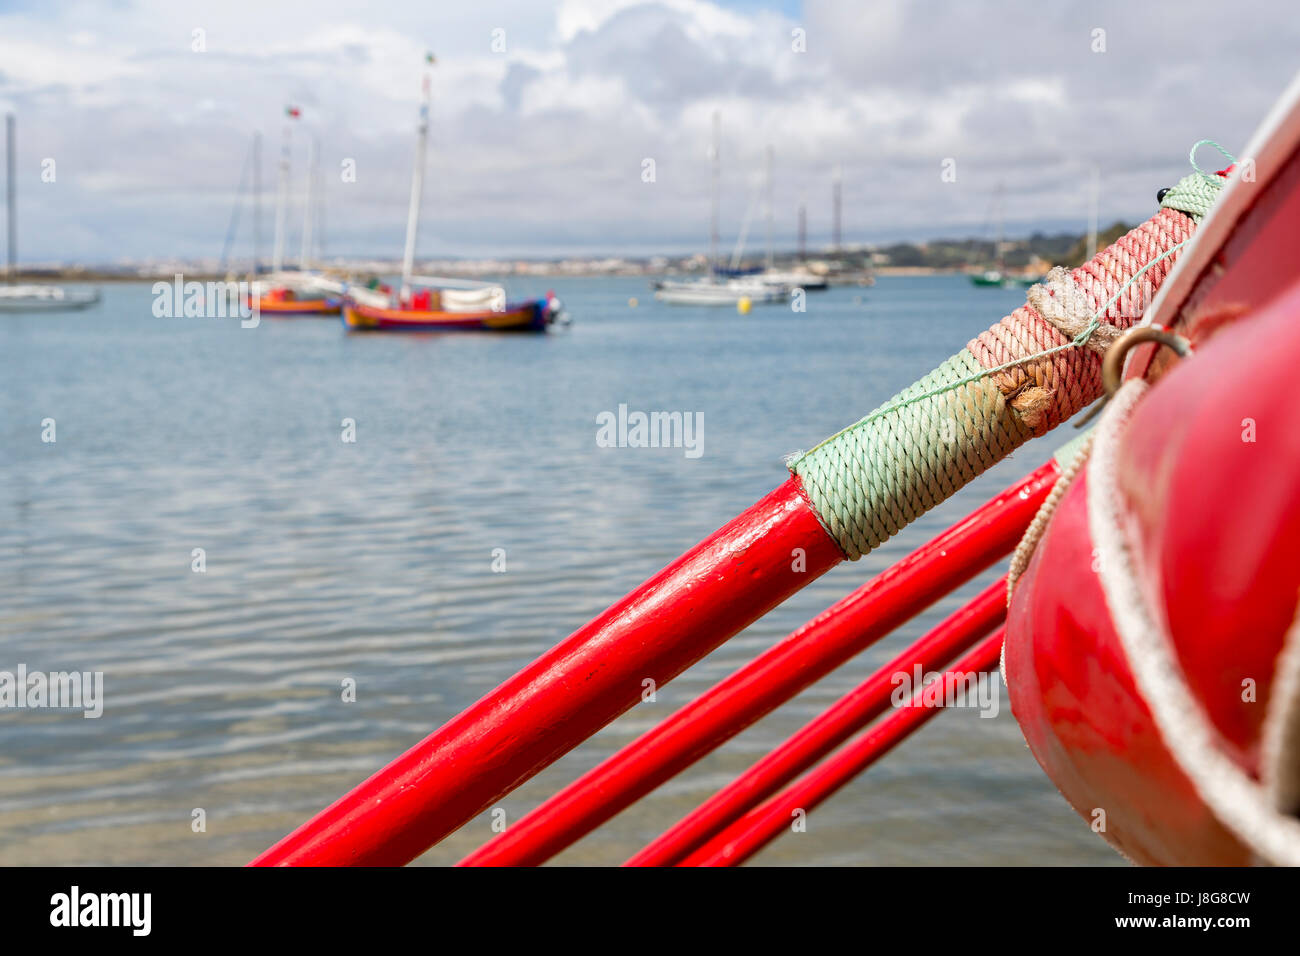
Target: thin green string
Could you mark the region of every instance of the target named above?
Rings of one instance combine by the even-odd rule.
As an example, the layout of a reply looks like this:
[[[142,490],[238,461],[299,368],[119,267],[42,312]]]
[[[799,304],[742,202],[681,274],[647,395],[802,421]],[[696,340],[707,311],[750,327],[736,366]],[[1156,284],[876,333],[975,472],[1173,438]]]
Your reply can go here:
[[[1197,150],[1202,146],[1208,145],[1218,150],[1228,161],[1230,165],[1235,165],[1236,159],[1230,152],[1214,140],[1202,139],[1193,145],[1189,154],[1189,161],[1194,170],[1208,179],[1216,180],[1221,178],[1213,174],[1205,171],[1198,165],[1195,158]]]
[[[1093,315],[1088,324],[1074,339],[1069,342],[989,368],[921,393],[883,405],[865,417],[827,438],[806,452],[791,459],[791,466],[851,430],[867,425],[899,410],[923,400],[966,386],[994,374],[1071,349],[1084,346],[1101,323],[1101,317],[1115,304],[1128,288],[1150,269],[1182,248],[1190,239],[1177,243],[1142,267]]]
[[[830,436],[808,451],[792,456],[787,464],[792,469],[802,460],[848,432],[870,424],[913,404],[971,384],[989,376],[1072,349],[1083,347],[1101,324],[1102,318],[1127,290],[1153,267],[1178,251],[1188,243],[1189,239],[1176,244],[1143,266],[1129,278],[1091,318],[1088,324],[1069,342],[989,368],[951,382],[883,405],[865,417]],[[1213,146],[1232,162],[1236,159],[1215,141],[1206,139],[1197,142],[1191,149],[1189,160],[1195,171],[1168,190],[1161,204],[1164,208],[1174,208],[1187,213],[1197,220],[1203,218],[1224,184],[1224,178],[1204,171],[1195,163],[1195,153],[1203,145]]]

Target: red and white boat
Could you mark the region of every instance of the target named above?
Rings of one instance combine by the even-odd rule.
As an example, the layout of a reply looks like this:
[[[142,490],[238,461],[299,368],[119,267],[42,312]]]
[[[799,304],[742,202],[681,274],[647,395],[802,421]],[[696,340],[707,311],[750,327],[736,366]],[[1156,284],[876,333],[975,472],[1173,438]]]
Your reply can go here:
[[[346,286],[342,282],[309,272],[289,272],[270,275],[252,283],[250,307],[257,309],[261,315],[285,317],[332,317],[340,314]]]
[[[342,308],[343,325],[350,331],[544,331],[554,323],[568,321],[559,299],[555,295],[509,302],[503,287],[489,283],[413,276],[426,157],[431,86],[428,71],[424,75],[401,278],[397,289],[384,285],[350,288]],[[435,62],[430,54],[427,63]]]
[[[313,251],[317,145],[314,138],[309,137],[300,252],[297,269],[285,268],[286,221],[290,189],[290,159],[293,122],[301,117],[301,109],[287,106],[278,181],[273,254],[270,274],[255,279],[252,284],[250,305],[262,315],[282,317],[328,317],[340,315],[346,284],[312,270]],[[260,156],[260,144],[254,143],[254,157]]]
[[[556,321],[564,321],[563,307],[557,297],[549,293],[543,298],[508,301],[504,288],[498,285],[463,282],[458,280],[414,277],[407,285],[405,295],[388,287],[350,289],[342,308],[344,327],[351,331],[408,331],[421,332],[471,330],[494,331],[544,331]]]

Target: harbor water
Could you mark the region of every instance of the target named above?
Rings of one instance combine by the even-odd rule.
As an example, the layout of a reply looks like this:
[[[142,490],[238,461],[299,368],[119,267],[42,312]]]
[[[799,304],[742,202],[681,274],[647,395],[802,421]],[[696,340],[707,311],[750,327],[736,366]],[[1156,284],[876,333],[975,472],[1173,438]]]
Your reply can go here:
[[[976,289],[962,276],[881,278],[875,286],[809,294],[804,313],[785,306],[671,308],[655,302],[644,278],[511,280],[512,293],[540,294],[553,285],[576,322],[547,335],[347,335],[337,319],[270,319],[244,329],[237,318],[156,318],[149,283],[109,284],[100,307],[84,313],[0,317],[0,670],[103,672],[102,716],[65,709],[0,708],[0,864],[241,864],[412,745],[784,479],[783,458],[850,423],[929,370],[1023,300],[1023,290]],[[995,716],[970,707],[945,712],[753,859],[756,864],[1121,864],[1062,799],[1026,749],[1003,688]],[[423,856],[420,863],[451,864],[571,780],[1043,460],[1074,431],[1033,442],[872,555],[836,568],[555,764]],[[995,577],[995,571],[943,601],[556,858],[560,864],[619,864]],[[680,447],[641,447],[600,433],[637,412],[680,413],[695,429]]]

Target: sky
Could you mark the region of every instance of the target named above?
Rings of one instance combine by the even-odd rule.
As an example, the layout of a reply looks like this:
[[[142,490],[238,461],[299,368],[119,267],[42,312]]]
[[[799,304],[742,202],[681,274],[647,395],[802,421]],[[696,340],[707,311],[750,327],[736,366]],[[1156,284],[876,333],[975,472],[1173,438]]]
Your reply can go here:
[[[0,2],[0,110],[17,116],[19,261],[100,263],[220,255],[254,132],[262,133],[263,250],[269,252],[278,159],[291,103],[302,110],[291,131],[288,250],[297,251],[309,138],[317,141],[326,255],[401,256],[425,53],[431,50],[433,104],[418,254],[424,258],[676,253],[705,250],[708,240],[711,116],[721,114],[722,246],[729,250],[751,209],[750,250],[765,242],[759,188],[765,149],[774,150],[773,209],[777,247],[794,247],[798,205],[806,204],[810,248],[830,241],[832,169],[843,169],[843,239],[857,243],[991,234],[993,196],[1002,188],[1007,235],[1086,228],[1090,170],[1100,168],[1100,219],[1138,221],[1155,211],[1154,192],[1188,172],[1188,149],[1205,137],[1239,151],[1300,66],[1300,18],[1290,2],[975,0],[812,0],[763,3],[678,0],[420,0],[416,2],[107,0],[80,2]],[[251,213],[243,207],[235,255],[251,254]]]

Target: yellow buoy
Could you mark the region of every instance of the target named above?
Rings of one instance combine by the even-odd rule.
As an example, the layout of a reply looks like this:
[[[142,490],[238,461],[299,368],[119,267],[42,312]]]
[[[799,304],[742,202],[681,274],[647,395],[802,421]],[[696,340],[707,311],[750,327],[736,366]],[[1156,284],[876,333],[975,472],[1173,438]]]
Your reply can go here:
[[[737,303],[737,310],[739,314],[744,315],[749,314],[752,305],[751,300],[747,297],[741,297]]]
[[[636,308],[638,305],[638,299],[635,297],[630,297],[628,301],[628,306],[631,308]]]

